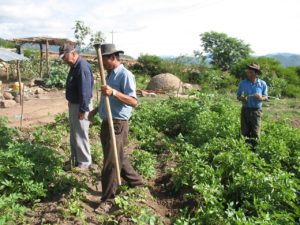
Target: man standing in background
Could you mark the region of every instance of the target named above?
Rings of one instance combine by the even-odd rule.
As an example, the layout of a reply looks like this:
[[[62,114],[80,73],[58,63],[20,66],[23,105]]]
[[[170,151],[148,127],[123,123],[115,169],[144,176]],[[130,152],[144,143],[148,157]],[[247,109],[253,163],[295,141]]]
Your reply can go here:
[[[242,135],[246,137],[251,145],[253,150],[255,149],[259,135],[261,123],[262,109],[262,102],[268,99],[268,88],[265,81],[258,78],[261,73],[260,67],[257,63],[248,64],[246,72],[248,74],[246,79],[241,81],[237,93],[237,97],[243,104],[241,112],[241,129]]]
[[[63,60],[71,67],[66,82],[66,99],[68,100],[69,110],[70,132],[71,160],[71,164],[68,169],[74,166],[80,169],[88,169],[92,162],[89,141],[89,127],[90,123],[87,118],[92,106],[93,82],[93,75],[90,66],[87,61],[79,56],[75,49],[75,45],[71,43],[66,43],[59,48],[59,57]]]

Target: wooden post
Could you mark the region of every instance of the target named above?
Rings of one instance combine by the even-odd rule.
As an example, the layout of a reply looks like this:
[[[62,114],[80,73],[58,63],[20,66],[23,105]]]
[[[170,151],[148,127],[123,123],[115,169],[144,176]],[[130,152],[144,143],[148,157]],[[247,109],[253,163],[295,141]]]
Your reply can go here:
[[[106,110],[107,117],[109,126],[110,135],[113,146],[114,159],[115,163],[116,170],[117,180],[118,185],[121,185],[121,181],[119,164],[117,148],[116,143],[115,133],[114,129],[112,116],[110,104],[108,95],[104,95]],[[104,74],[104,69],[102,60],[102,56],[101,51],[100,44],[95,44],[94,46],[96,50],[98,62],[99,70],[101,78],[102,85],[106,85],[106,80]]]
[[[46,40],[46,65],[47,69],[46,67],[47,75],[49,78],[49,42],[50,41]]]
[[[6,70],[7,82],[9,79],[9,63],[7,67],[6,66]]]
[[[42,72],[42,67],[43,53],[43,48],[42,43],[39,44],[40,48],[40,63],[39,68],[40,66],[39,70],[39,74],[41,78],[43,77]]]
[[[23,116],[24,104],[24,86],[22,86],[21,77],[20,66],[20,62],[18,59],[17,64],[17,73],[19,85],[19,89],[20,101],[21,108],[20,123],[20,127],[22,127]]]
[[[17,64],[17,74],[19,85],[19,90],[20,100],[20,104],[21,106],[22,94],[21,79],[20,68],[20,62],[18,59]]]
[[[23,116],[24,108],[24,91],[25,89],[23,85],[22,92],[22,98],[20,97],[21,106],[21,110],[20,123],[20,127],[22,127]],[[20,76],[21,78],[21,75]]]

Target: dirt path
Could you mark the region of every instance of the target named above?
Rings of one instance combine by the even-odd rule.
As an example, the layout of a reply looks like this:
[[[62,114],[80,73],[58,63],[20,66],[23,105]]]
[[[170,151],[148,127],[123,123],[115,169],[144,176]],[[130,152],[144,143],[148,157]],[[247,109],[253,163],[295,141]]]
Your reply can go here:
[[[45,124],[53,121],[56,114],[64,112],[67,112],[67,102],[65,99],[65,94],[61,91],[56,90],[52,90],[44,94],[38,95],[38,98],[32,97],[27,101],[24,102],[24,107],[23,126],[28,127],[34,125]],[[10,122],[10,126],[15,127],[20,125],[21,106],[18,104],[11,108],[0,108],[0,116],[7,116]]]

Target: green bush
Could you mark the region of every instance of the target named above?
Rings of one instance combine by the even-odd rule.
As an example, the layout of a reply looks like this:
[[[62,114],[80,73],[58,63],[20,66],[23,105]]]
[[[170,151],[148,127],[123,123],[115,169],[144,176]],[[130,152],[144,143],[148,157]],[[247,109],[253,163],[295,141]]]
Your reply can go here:
[[[143,144],[143,138],[156,142],[163,139],[166,147],[163,151],[171,151],[176,158],[176,165],[172,170],[172,179],[175,190],[185,193],[183,199],[192,203],[182,210],[180,215],[173,220],[173,224],[263,224],[270,225],[299,224],[300,208],[299,172],[300,172],[299,156],[300,130],[289,126],[285,121],[279,122],[271,120],[265,120],[261,139],[255,153],[240,135],[240,126],[239,122],[240,108],[230,100],[215,94],[198,94],[197,99],[172,99],[157,103],[145,102],[134,112],[132,130],[132,134]],[[140,145],[142,149],[151,152],[160,152],[153,143],[149,150],[150,141],[147,146]]]
[[[66,84],[66,81],[69,70],[69,67],[60,60],[56,60],[51,64],[49,78],[47,78],[46,83],[47,86],[51,87],[64,88]]]
[[[0,144],[0,148],[6,148],[8,147],[8,143],[12,142],[18,138],[19,136],[19,134],[17,130],[8,127],[8,118],[6,117],[0,116],[0,137],[1,135]]]
[[[6,195],[2,195],[0,199],[0,223],[1,225],[8,224],[14,224],[19,223],[17,224],[22,224],[23,217],[27,210],[27,208],[23,206],[18,203],[22,197],[20,194],[11,194],[7,196]]]
[[[292,84],[288,84],[283,92],[283,95],[288,97],[292,97],[299,98],[300,96],[300,86],[298,85]]]
[[[132,165],[134,168],[134,169],[138,171],[140,175],[147,179],[152,178],[155,174],[155,160],[154,156],[150,153],[142,150],[134,150],[132,154]]]
[[[6,40],[2,38],[0,38],[0,46],[6,48],[15,48],[16,47],[16,43],[14,41]]]
[[[228,72],[224,72],[220,70],[211,69],[207,69],[202,75],[200,79],[200,82],[203,87],[211,91],[212,90],[225,91],[230,92],[234,92],[236,91],[238,82],[236,78],[229,73]]]
[[[137,61],[139,62],[132,67],[130,68],[134,71],[132,72],[143,74],[150,75],[151,77],[159,74],[167,72],[166,69],[163,64],[163,60],[159,57],[154,55],[149,55],[145,54],[138,57]]]

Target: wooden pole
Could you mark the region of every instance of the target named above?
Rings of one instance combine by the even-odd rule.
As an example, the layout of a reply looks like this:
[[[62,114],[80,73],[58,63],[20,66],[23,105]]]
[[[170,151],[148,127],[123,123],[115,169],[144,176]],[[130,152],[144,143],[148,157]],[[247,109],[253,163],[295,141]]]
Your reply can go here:
[[[9,79],[9,64],[6,68],[7,82]]]
[[[20,100],[20,104],[21,106],[22,94],[21,81],[20,66],[20,62],[18,59],[17,64],[17,74],[19,85],[19,90]]]
[[[109,126],[110,135],[113,146],[114,156],[115,165],[116,169],[117,177],[117,181],[118,185],[121,185],[121,181],[119,164],[117,148],[116,143],[115,133],[114,131],[113,122],[109,98],[107,95],[104,95],[105,104],[106,108],[106,112]],[[100,44],[95,44],[94,46],[96,50],[98,62],[99,70],[101,78],[102,85],[106,85],[106,80],[104,74],[104,69],[102,60],[102,56],[101,51]]]
[[[46,69],[47,72],[47,76],[49,77],[49,42],[50,41],[46,40],[46,65],[47,69],[46,67],[47,71]]]
[[[18,59],[17,64],[17,73],[19,85],[19,89],[20,101],[21,108],[20,123],[20,127],[22,127],[23,116],[24,102],[23,100],[24,96],[23,97],[24,93],[24,87],[22,87],[21,77],[20,68],[20,62]]]
[[[43,54],[43,50],[42,43],[39,44],[40,48],[40,63],[39,68],[40,66],[39,70],[39,74],[41,78],[43,77],[42,72],[42,66]]]
[[[24,91],[25,89],[23,85],[22,92],[22,98],[20,98],[21,104],[21,110],[20,123],[20,127],[22,127],[23,116],[24,112]],[[21,75],[20,76],[21,78]]]

